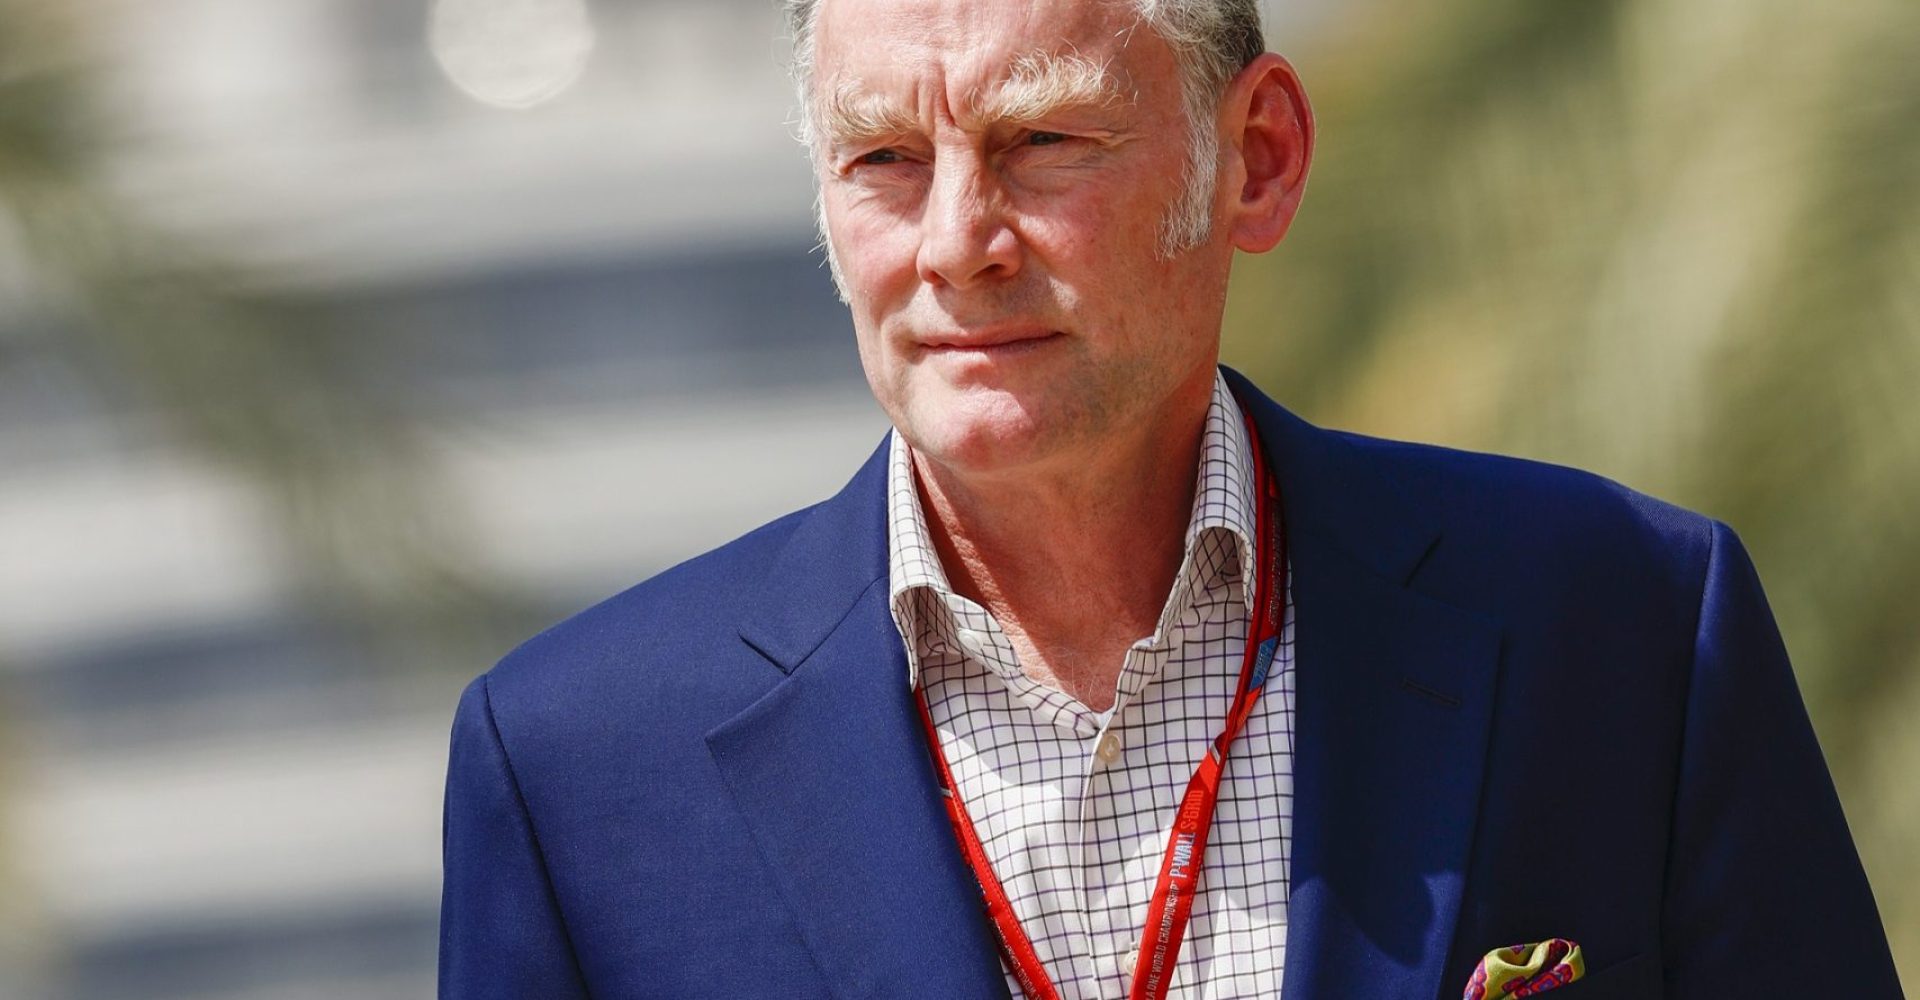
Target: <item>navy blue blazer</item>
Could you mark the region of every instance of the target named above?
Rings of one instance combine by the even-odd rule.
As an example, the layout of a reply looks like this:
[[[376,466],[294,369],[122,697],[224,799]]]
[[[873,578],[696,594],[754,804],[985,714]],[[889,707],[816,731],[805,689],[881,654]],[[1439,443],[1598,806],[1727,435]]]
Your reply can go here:
[[[1900,996],[1884,931],[1750,559],[1728,528],[1580,471],[1318,430],[1228,375],[1254,415],[1283,489],[1298,618],[1295,837],[1283,997],[1287,1000],[1453,1000],[1486,950],[1561,936],[1582,944],[1590,974],[1558,994],[1570,1000]],[[838,495],[668,571],[535,637],[465,689],[454,723],[445,810],[440,995],[450,1000],[1004,998],[1007,990],[977,889],[959,858],[914,714],[901,641],[888,612],[884,446]]]

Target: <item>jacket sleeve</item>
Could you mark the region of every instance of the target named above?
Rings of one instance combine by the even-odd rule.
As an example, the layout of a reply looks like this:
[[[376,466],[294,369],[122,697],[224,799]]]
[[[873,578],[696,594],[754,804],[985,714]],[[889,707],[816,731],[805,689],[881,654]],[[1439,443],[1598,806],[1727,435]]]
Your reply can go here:
[[[443,883],[439,961],[439,997],[443,1000],[583,1000],[588,996],[566,932],[531,819],[493,718],[485,674],[465,689],[454,719],[443,818]]]
[[[1844,996],[1856,1000],[1894,1000],[1901,997],[1885,933],[1776,627],[1750,559],[1733,531],[1715,522],[1701,603],[1686,710],[1664,902],[1663,943],[1667,996],[1681,1000],[1715,1000],[1728,997]]]

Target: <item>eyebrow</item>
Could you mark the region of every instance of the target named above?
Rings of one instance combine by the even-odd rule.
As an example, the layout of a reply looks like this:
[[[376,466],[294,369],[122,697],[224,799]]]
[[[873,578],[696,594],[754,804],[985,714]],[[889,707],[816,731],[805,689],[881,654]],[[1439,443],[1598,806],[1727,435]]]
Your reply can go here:
[[[1132,102],[1133,96],[1104,64],[1077,54],[1030,53],[1015,60],[1005,80],[984,93],[976,91],[967,97],[969,116],[986,128],[999,123],[1031,123],[1069,109],[1110,108]],[[914,132],[921,127],[915,114],[881,95],[864,90],[856,81],[843,79],[826,88],[816,107],[820,136],[827,146],[848,145]]]

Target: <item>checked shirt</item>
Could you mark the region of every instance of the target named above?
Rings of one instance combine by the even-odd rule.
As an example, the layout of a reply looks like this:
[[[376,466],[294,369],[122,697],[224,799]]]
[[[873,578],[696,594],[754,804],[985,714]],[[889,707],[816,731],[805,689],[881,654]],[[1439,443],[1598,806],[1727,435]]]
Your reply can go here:
[[[1111,713],[1096,713],[1074,698],[1026,678],[1005,633],[983,607],[953,591],[936,554],[915,485],[911,450],[896,431],[892,436],[889,484],[890,603],[908,654],[909,683],[922,686],[959,791],[1015,911],[1064,1000],[1124,1000],[1172,817],[1200,758],[1221,729],[1236,689],[1251,615],[1241,573],[1254,562],[1256,494],[1250,446],[1237,403],[1216,374],[1181,567],[1153,635],[1141,638],[1126,653]],[[1197,896],[1168,996],[1180,1000],[1246,1000],[1279,996],[1284,965],[1292,811],[1294,606],[1289,592],[1280,646],[1264,693],[1228,761]],[[1024,998],[1010,971],[1006,979],[1014,999]]]

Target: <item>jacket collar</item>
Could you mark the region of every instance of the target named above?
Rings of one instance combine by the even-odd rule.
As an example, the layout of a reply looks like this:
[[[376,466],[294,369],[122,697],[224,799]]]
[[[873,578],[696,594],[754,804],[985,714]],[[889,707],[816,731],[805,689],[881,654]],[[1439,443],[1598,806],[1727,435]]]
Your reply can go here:
[[[1253,415],[1273,469],[1279,477],[1289,532],[1331,542],[1346,556],[1385,579],[1405,584],[1440,537],[1442,527],[1430,511],[1409,501],[1378,461],[1365,454],[1355,437],[1314,427],[1264,395],[1244,376],[1231,368],[1222,370],[1229,384]]]
[[[807,510],[766,573],[767,586],[747,596],[739,630],[741,637],[782,671],[790,671],[821,644],[869,587],[887,575],[886,487],[889,444],[884,439],[837,495]]]
[[[1288,524],[1299,534],[1320,534],[1383,579],[1405,583],[1441,534],[1431,513],[1409,502],[1374,463],[1368,462],[1347,436],[1317,428],[1270,400],[1235,369],[1222,370],[1237,399],[1253,413],[1271,464],[1281,477]],[[837,495],[809,510],[767,573],[770,585],[753,596],[739,626],[742,638],[784,671],[810,654],[868,586],[887,574],[886,494],[889,446],[884,439]]]

